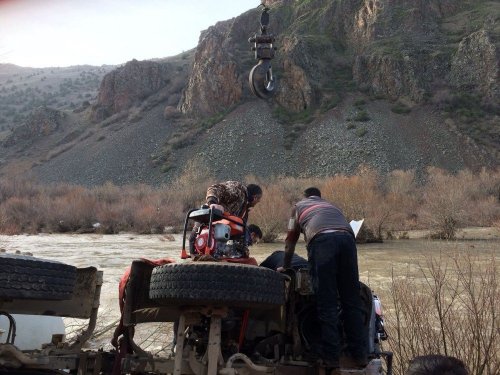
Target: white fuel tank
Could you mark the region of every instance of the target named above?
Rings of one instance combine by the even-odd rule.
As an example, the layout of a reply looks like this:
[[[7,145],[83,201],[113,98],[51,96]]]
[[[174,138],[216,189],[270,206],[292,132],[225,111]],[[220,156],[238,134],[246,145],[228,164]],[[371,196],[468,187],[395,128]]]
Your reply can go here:
[[[38,315],[12,314],[12,316],[16,323],[16,334],[14,342],[15,346],[22,350],[31,350],[40,349],[43,343],[50,343],[54,334],[65,335],[65,326],[62,318],[58,317]],[[9,329],[9,320],[5,315],[0,315],[0,343],[4,343],[6,342]]]

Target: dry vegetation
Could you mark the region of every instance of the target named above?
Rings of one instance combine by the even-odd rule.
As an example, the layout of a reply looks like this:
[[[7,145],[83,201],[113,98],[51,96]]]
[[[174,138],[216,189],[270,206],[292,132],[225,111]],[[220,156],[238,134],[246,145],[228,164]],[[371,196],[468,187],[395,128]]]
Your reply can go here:
[[[466,170],[453,174],[434,168],[429,168],[423,182],[418,180],[413,171],[395,171],[383,177],[373,170],[362,167],[355,176],[338,175],[321,179],[307,179],[288,177],[278,177],[265,181],[249,176],[246,182],[258,182],[265,192],[262,201],[251,213],[251,221],[261,226],[265,234],[265,241],[273,241],[285,230],[290,208],[307,186],[318,186],[323,192],[324,198],[337,204],[349,219],[365,218],[365,229],[373,240],[403,236],[405,231],[416,229],[432,229],[434,238],[453,239],[458,228],[469,226],[498,226],[500,222],[500,172],[484,170],[476,173]],[[28,180],[3,178],[0,182],[0,232],[6,234],[49,232],[87,232],[95,230],[104,233],[117,233],[121,231],[130,231],[140,233],[161,233],[168,227],[180,228],[186,211],[201,204],[207,186],[214,182],[206,166],[188,164],[180,177],[168,186],[154,187],[143,185],[117,186],[110,183],[90,188],[66,184],[44,186]]]
[[[492,375],[500,373],[500,291],[498,287],[498,268],[495,253],[487,258],[468,252],[439,252],[425,261],[409,267],[406,274],[392,276],[391,297],[387,296],[386,301],[392,307],[386,318],[390,349],[395,353],[395,375],[403,374],[409,360],[419,355],[439,353],[460,358],[467,366],[473,375]]]

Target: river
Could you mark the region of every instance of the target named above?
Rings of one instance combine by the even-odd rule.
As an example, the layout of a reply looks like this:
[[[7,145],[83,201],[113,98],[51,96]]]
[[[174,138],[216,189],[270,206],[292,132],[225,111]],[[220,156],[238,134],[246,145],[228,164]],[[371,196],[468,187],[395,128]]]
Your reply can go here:
[[[118,295],[118,283],[122,274],[133,260],[143,257],[151,259],[170,257],[180,261],[182,235],[147,235],[125,234],[110,235],[88,234],[41,234],[33,235],[0,236],[0,251],[30,253],[37,257],[64,262],[79,267],[93,266],[104,272],[104,283],[102,288],[100,312],[98,329],[110,324],[119,318]],[[448,250],[471,251],[487,260],[492,255],[500,261],[500,232],[494,229],[481,232],[477,239],[466,238],[456,241],[433,241],[420,238],[411,238],[407,240],[393,240],[378,244],[359,244],[358,249],[360,278],[381,296],[388,296],[392,272],[402,275],[410,265],[426,259],[429,255]],[[284,249],[283,242],[269,244],[257,244],[251,248],[251,254],[260,262],[274,250]],[[102,333],[94,345],[107,345],[112,331]],[[306,257],[304,242],[298,242],[297,253]],[[67,326],[74,325],[67,320]],[[169,334],[164,332],[165,336],[167,341]],[[164,347],[155,343],[154,347]]]

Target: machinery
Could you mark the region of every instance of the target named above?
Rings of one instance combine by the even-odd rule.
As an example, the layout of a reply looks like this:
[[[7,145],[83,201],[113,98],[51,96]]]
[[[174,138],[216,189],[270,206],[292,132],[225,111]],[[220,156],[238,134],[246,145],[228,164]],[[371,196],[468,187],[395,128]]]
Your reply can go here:
[[[196,224],[189,238],[190,246],[190,256],[194,257],[203,255],[212,257],[216,259],[241,258],[248,257],[246,225],[241,218],[222,211],[204,206],[202,208],[189,211],[186,216],[183,235],[183,243],[181,253],[181,259],[187,259],[186,242],[188,223],[193,220]]]
[[[134,261],[125,280],[122,309],[123,345],[116,351],[90,350],[84,348],[96,325],[103,273],[94,268],[77,268],[61,263],[30,257],[0,255],[0,279],[5,280],[0,287],[0,311],[11,320],[6,342],[0,345],[0,375],[53,375],[66,373],[82,375],[148,374],[203,375],[230,374],[321,375],[325,370],[316,364],[315,347],[319,344],[320,332],[315,311],[315,300],[307,268],[291,269],[282,274],[264,267],[248,264],[246,257],[238,258],[227,247],[244,239],[245,229],[240,220],[208,207],[189,211],[184,228],[183,247],[184,254],[188,222],[195,221],[198,225],[197,238],[199,255],[208,256],[209,261],[187,259],[158,266],[154,262],[143,260]],[[16,326],[14,314],[28,314],[73,317],[88,319],[88,324],[72,342],[65,342],[64,338],[57,334],[39,349],[26,351],[15,346]],[[383,351],[381,345],[386,336],[380,301],[367,285],[362,284],[361,295],[364,306],[364,329],[368,339],[370,361],[365,369],[342,369],[340,373],[365,375],[392,374],[392,353]],[[135,325],[149,322],[174,322],[175,339],[174,348],[170,356],[156,356],[144,350],[134,342]]]

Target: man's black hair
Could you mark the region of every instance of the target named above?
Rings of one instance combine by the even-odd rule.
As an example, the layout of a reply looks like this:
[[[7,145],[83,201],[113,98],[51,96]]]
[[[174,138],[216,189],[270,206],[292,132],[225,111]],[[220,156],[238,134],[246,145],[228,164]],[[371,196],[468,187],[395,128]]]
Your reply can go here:
[[[251,233],[255,233],[260,240],[263,236],[262,229],[261,231],[260,227],[254,224],[250,224],[249,226],[248,224],[248,231]]]
[[[250,201],[251,199],[249,198],[251,198],[258,195],[262,195],[262,191],[261,187],[255,184],[248,184],[247,187],[248,197]]]
[[[410,365],[404,375],[468,375],[469,373],[463,362],[455,357],[440,355],[425,355],[423,356],[419,356],[410,361]]]
[[[316,196],[321,197],[321,193],[319,189],[315,187],[310,187],[306,189],[305,189],[303,193],[304,197],[309,198],[307,197]]]

